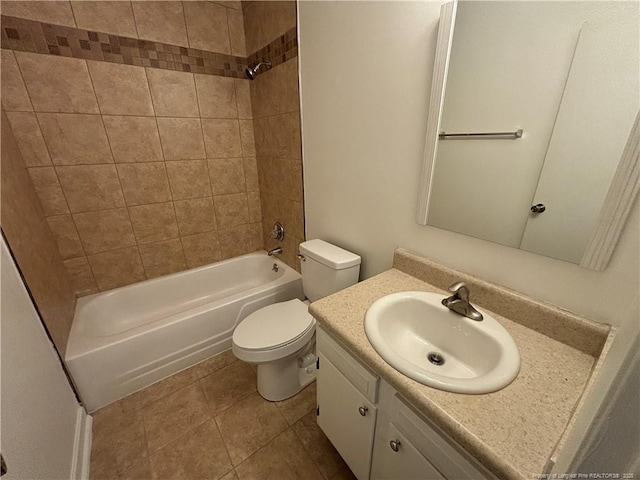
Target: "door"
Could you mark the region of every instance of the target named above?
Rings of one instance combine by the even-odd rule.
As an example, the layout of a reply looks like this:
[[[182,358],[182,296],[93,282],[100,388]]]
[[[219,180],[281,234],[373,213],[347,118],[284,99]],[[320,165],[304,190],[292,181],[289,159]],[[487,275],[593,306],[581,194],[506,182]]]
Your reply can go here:
[[[1,244],[1,302],[0,315],[1,323],[0,366],[2,378],[1,387],[1,411],[2,455],[8,470],[1,480],[46,479],[72,479],[88,477],[90,418],[77,401],[63,370],[55,350],[46,334],[3,238]]]

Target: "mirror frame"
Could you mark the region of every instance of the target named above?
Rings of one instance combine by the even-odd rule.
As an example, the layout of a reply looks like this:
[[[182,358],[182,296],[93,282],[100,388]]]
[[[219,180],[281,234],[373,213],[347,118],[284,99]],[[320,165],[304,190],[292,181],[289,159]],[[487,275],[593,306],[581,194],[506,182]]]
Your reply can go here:
[[[640,110],[636,118],[604,202],[599,214],[598,222],[585,251],[579,265],[586,268],[599,271],[604,270],[608,264],[625,225],[634,203],[640,192]],[[434,176],[437,151],[446,87],[458,1],[454,0],[441,6],[433,74],[428,111],[428,116],[424,155],[421,172],[416,213],[416,223],[427,226],[431,189]]]

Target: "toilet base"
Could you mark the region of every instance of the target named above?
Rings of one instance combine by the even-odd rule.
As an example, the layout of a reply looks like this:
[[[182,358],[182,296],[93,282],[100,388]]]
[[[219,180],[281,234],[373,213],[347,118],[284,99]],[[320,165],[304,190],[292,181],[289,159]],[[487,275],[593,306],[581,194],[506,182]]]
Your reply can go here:
[[[303,363],[301,367],[297,355],[277,361],[265,363],[257,365],[257,389],[259,394],[268,401],[279,401],[284,400],[298,393],[305,387],[315,380],[316,376],[315,362],[308,364]]]

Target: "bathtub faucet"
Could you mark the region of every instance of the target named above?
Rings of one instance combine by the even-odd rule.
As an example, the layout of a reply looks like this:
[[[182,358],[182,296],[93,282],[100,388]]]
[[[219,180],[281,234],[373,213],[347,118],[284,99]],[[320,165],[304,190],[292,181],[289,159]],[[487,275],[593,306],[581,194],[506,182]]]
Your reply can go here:
[[[272,256],[282,254],[283,250],[282,251],[282,247],[277,247],[268,251],[268,256]]]

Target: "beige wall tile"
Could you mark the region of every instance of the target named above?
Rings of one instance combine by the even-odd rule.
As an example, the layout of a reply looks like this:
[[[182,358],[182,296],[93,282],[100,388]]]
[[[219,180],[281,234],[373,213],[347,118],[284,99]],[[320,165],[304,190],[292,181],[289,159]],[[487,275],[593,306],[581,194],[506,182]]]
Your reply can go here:
[[[210,2],[200,1],[189,1],[184,3],[184,11],[190,47],[227,54],[231,54],[226,8]]]
[[[101,117],[97,115],[38,113],[38,119],[43,135],[54,165],[67,165],[113,163],[113,159]]]
[[[143,39],[173,44],[188,47],[188,42],[182,3],[177,1],[133,1],[132,4],[139,37]]]
[[[209,177],[206,160],[199,160],[195,161],[188,161],[166,162],[167,171],[174,200],[204,197],[211,196],[211,190],[209,182]]]
[[[215,421],[211,419],[192,430],[184,437],[176,439],[160,450],[151,455],[150,461],[154,478],[180,478],[184,479],[207,478],[217,479],[221,477],[227,472],[232,469],[232,465],[217,427]]]
[[[117,169],[126,203],[128,206],[155,203],[166,202],[171,200],[171,194],[164,163],[160,162],[153,162],[151,163],[142,163],[118,164]]]
[[[88,262],[87,257],[81,257],[77,258],[69,259],[63,262],[70,279],[74,293],[78,296],[82,296],[92,294],[98,292],[98,287]]]
[[[297,58],[295,58],[262,73],[255,81],[251,82],[250,87],[252,103],[252,109],[254,118],[260,118],[266,116],[299,111],[298,70]]]
[[[261,203],[260,196],[259,192],[249,192],[247,194],[249,213],[249,222],[254,223],[261,222],[262,218],[261,209]]]
[[[126,209],[124,208],[104,210],[94,212],[78,213],[73,215],[73,219],[76,225],[83,246],[87,254],[93,254],[121,248],[128,246],[135,245],[135,240],[130,219]]]
[[[6,111],[34,111],[20,72],[15,59],[13,51],[5,49],[1,49],[1,80],[0,84],[1,88],[2,105]]]
[[[111,116],[104,115],[103,119],[114,159],[116,163],[149,162],[162,161],[163,157],[158,130],[155,118],[147,117]]]
[[[71,212],[84,212],[126,206],[116,170],[114,165],[83,165],[81,166],[71,166],[57,167],[56,171]]]
[[[243,159],[244,170],[245,176],[246,188],[248,192],[258,191],[259,189],[258,172],[257,161],[255,157],[247,157]]]
[[[178,228],[173,203],[169,202],[156,204],[129,207],[129,213],[137,241],[139,245],[149,243],[175,238],[179,237]]]
[[[211,75],[195,74],[201,118],[238,118],[238,112],[236,102],[234,79]]]
[[[84,1],[72,1],[71,4],[78,28],[137,38],[137,32],[133,15],[133,10],[129,1],[98,1],[94,0],[90,1],[82,0]]]
[[[16,58],[35,111],[42,112],[95,113],[99,113],[98,106],[85,60],[56,56],[19,52],[15,52]]]
[[[124,65],[94,61],[87,61],[101,113],[116,115],[133,115],[150,116],[154,115],[148,83],[144,68],[130,65]]]
[[[252,2],[243,10],[245,31],[247,48],[247,53],[250,54],[263,47],[290,29],[296,26],[296,12],[295,1],[260,1],[256,2]]]
[[[51,165],[51,160],[35,114],[28,112],[7,112],[7,116],[21,153],[26,166],[31,167]]]
[[[59,352],[64,355],[75,308],[75,297],[51,232],[43,219],[43,213],[34,188],[21,156],[4,111],[2,111],[2,124],[0,131],[2,137],[1,160],[2,192],[2,231],[18,264],[40,313]]]
[[[68,1],[5,1],[2,1],[2,15],[18,17],[53,24],[75,27],[74,17]]]
[[[52,232],[62,258],[66,259],[84,256],[84,251],[77,231],[71,215],[47,217],[47,222]]]
[[[247,52],[242,11],[242,10],[228,9],[227,13],[229,29],[229,35],[232,55],[247,57]]]
[[[186,269],[186,264],[181,241],[179,238],[139,246],[140,253],[144,268],[148,278],[152,278],[184,270]]]
[[[58,215],[69,213],[69,209],[56,173],[53,167],[37,167],[28,169],[30,176],[44,212],[45,216]]]
[[[253,120],[239,120],[240,131],[241,141],[243,156],[248,157],[255,156],[256,154],[255,141],[253,125]]]
[[[199,113],[194,80],[194,76],[192,73],[171,71],[151,68],[146,68],[147,74],[155,111],[157,116],[173,117],[198,117]]]
[[[250,79],[234,79],[237,100],[238,116],[241,119],[253,119]]]
[[[179,200],[174,203],[180,234],[182,236],[211,231],[216,229],[216,223],[212,200],[210,197],[187,200]]]
[[[91,254],[88,258],[90,264],[99,288],[102,291],[134,283],[145,280],[145,274],[137,247],[131,247],[92,255]]]
[[[302,165],[300,160],[296,159],[289,159],[285,161],[285,167],[286,169],[284,179],[284,196],[291,199],[299,202],[303,202],[303,184]]]
[[[224,158],[220,159],[214,159],[208,160],[209,173],[211,178],[211,186],[214,195],[220,195],[245,192],[246,190],[244,166],[243,165],[243,159],[239,158]]]
[[[249,216],[247,198],[245,193],[216,196],[214,199],[216,218],[219,229],[235,226],[242,225],[249,223]]]
[[[165,160],[205,159],[205,150],[200,119],[178,118],[158,118],[157,121]]]
[[[256,148],[258,156],[267,156],[285,158],[301,158],[301,147],[300,118],[298,112],[290,113],[261,118],[254,119],[254,131],[256,143]]]
[[[242,152],[238,120],[208,119],[202,119],[202,127],[203,131],[207,157],[212,158],[217,158],[242,157]]]
[[[220,244],[218,238],[217,232],[212,231],[183,237],[181,238],[188,268],[194,268],[203,265],[214,263],[222,259]]]

